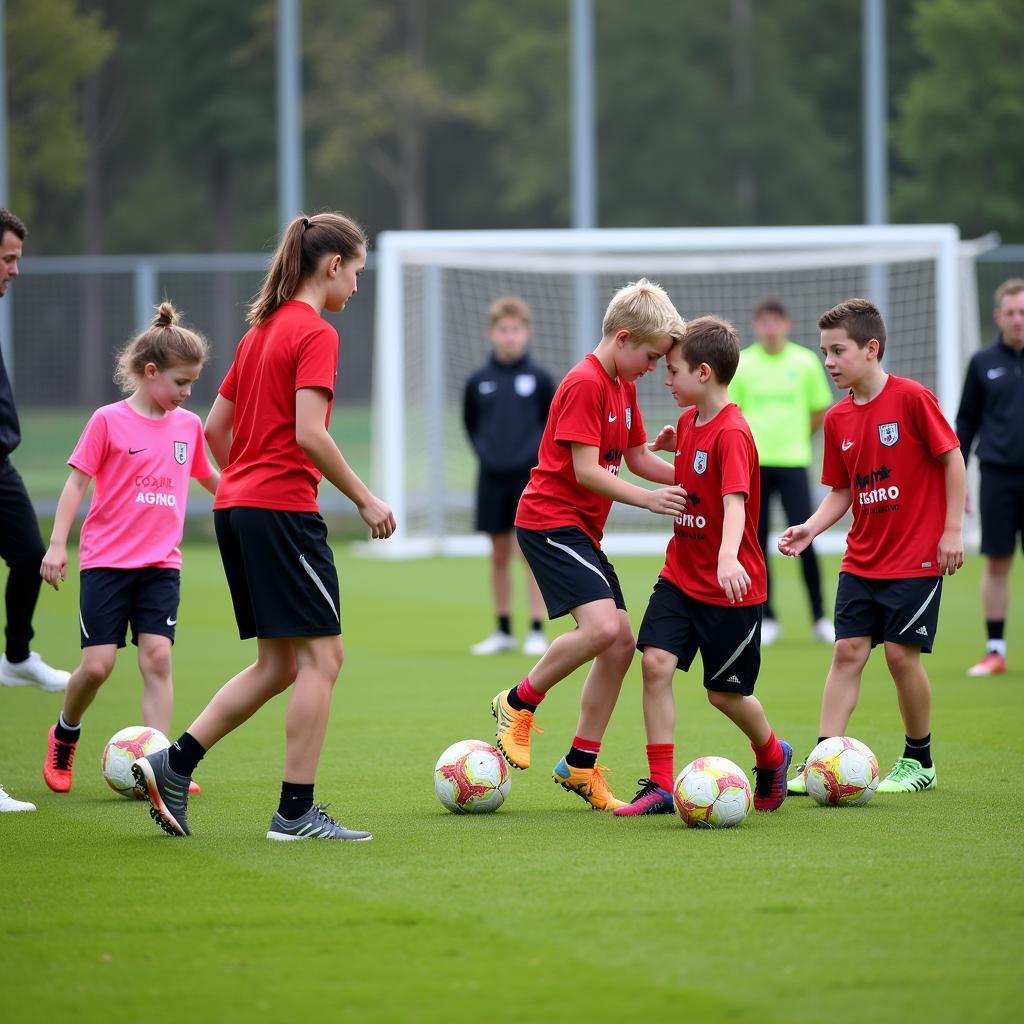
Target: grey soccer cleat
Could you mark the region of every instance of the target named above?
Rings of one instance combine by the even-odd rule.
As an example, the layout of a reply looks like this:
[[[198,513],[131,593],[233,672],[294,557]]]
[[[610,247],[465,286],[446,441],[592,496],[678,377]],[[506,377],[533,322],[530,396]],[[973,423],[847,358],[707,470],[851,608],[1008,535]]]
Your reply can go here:
[[[278,841],[293,841],[311,839],[320,839],[354,841],[370,841],[373,837],[370,832],[349,830],[336,822],[324,811],[328,804],[317,804],[298,819],[288,820],[275,811],[267,835],[268,839]]]
[[[136,760],[131,767],[136,781],[135,791],[150,802],[150,815],[164,831],[173,836],[185,836],[192,835],[187,820],[187,804],[190,779],[179,775],[170,768],[167,748]]]

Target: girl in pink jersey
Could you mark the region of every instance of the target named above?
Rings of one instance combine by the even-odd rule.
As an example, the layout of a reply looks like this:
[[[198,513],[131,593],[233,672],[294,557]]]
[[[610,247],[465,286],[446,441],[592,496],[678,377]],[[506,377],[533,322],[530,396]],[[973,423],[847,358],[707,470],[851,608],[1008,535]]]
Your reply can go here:
[[[69,792],[72,784],[72,767],[83,714],[113,670],[118,648],[124,647],[129,624],[143,682],[142,714],[144,724],[166,734],[170,729],[173,701],[171,658],[179,599],[182,536],[190,477],[213,494],[220,478],[207,459],[200,417],[181,408],[208,357],[208,345],[200,335],[179,325],[173,305],[163,301],[150,328],[131,341],[119,355],[114,377],[129,397],[95,411],[68,461],[72,470],[58,503],[50,544],[41,564],[41,576],[56,589],[66,577],[68,535],[90,482],[95,482],[93,499],[82,529],[79,549],[81,663],[70,677],[60,718],[50,731],[43,776],[54,792]]]
[[[252,327],[241,340],[206,423],[206,437],[223,474],[214,509],[216,532],[241,639],[257,638],[256,661],[225,683],[187,731],[168,749],[139,759],[133,767],[140,790],[150,799],[152,816],[170,835],[188,835],[187,794],[192,772],[207,751],[277,694],[290,689],[281,797],[266,836],[272,840],[369,840],[371,833],[343,828],[314,803],[314,783],[325,735],[333,688],[343,660],[338,579],[324,521],[318,512],[317,487],[324,476],[352,501],[374,538],[388,538],[396,528],[390,508],[373,495],[348,465],[328,431],[340,347],[337,331],[321,317],[324,310],[339,313],[356,291],[366,256],[366,237],[360,225],[338,213],[295,218],[286,231],[249,316]]]

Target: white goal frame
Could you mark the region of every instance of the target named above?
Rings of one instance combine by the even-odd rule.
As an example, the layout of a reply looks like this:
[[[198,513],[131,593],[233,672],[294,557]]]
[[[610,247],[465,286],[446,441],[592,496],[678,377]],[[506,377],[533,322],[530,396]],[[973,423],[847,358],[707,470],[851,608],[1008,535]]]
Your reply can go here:
[[[960,231],[952,224],[735,228],[584,229],[384,232],[377,240],[376,323],[373,392],[373,490],[393,508],[399,531],[387,543],[367,546],[376,554],[390,558],[420,557],[437,554],[481,554],[489,549],[484,535],[445,535],[442,518],[424,534],[412,537],[406,531],[408,503],[406,451],[404,300],[403,272],[406,266],[503,267],[503,259],[564,261],[563,272],[576,272],[584,279],[590,270],[605,272],[621,253],[623,281],[641,276],[657,277],[665,258],[701,260],[713,271],[716,258],[751,252],[760,261],[766,255],[783,267],[795,257],[806,262],[808,254],[819,254],[822,261],[840,262],[856,249],[856,262],[872,262],[876,255],[883,282],[887,263],[905,259],[934,260],[936,391],[945,415],[952,416],[958,402],[964,351],[969,349],[970,321],[977,317],[961,308]],[[418,384],[443,415],[444,354],[439,296],[429,286],[424,294],[422,331],[426,374]],[[669,532],[664,534],[609,534],[606,548],[610,553],[662,553]]]

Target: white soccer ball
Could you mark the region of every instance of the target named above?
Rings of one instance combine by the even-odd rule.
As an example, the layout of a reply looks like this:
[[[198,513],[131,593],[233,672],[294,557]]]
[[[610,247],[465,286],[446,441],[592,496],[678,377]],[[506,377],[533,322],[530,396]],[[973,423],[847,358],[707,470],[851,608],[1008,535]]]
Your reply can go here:
[[[440,756],[434,770],[435,791],[442,804],[454,814],[495,812],[504,802],[511,786],[511,779],[508,765],[499,751],[489,744],[478,740],[464,740],[450,746]]]
[[[119,731],[108,741],[101,755],[101,769],[105,780],[110,787],[121,796],[129,799],[135,797],[135,782],[131,769],[133,762],[139,758],[170,747],[170,741],[158,729],[142,726],[132,726]]]
[[[866,745],[851,737],[831,737],[818,744],[809,756],[804,769],[804,778],[807,792],[820,805],[842,806],[866,804],[875,793],[879,779],[877,758]]]
[[[751,788],[745,774],[736,764],[725,758],[713,756],[695,759],[681,771],[675,781],[673,793],[676,807],[684,823],[690,827],[721,828],[733,827],[741,823],[751,810],[753,799]]]

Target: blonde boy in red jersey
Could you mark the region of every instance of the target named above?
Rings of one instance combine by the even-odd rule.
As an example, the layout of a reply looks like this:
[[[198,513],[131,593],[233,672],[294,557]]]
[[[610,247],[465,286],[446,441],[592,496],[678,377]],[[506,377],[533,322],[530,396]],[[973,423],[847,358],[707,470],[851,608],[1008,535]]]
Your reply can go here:
[[[687,510],[677,517],[664,564],[638,633],[637,648],[643,652],[643,700],[650,777],[642,780],[633,801],[615,811],[619,817],[673,812],[675,702],[671,685],[677,668],[687,672],[700,651],[708,701],[744,731],[756,756],[755,808],[773,812],[783,803],[792,748],[786,741],[777,739],[753,690],[760,668],[760,632],[767,593],[765,560],[757,537],[760,497],[760,470],[753,435],[738,406],[729,400],[728,386],[739,363],[740,343],[733,325],[714,316],[705,316],[688,323],[682,339],[668,352],[666,383],[683,412],[674,431],[667,426],[654,442],[655,449],[675,452],[674,478],[687,492]]]
[[[897,691],[906,737],[904,754],[878,788],[878,792],[912,792],[935,788],[937,779],[931,755],[931,687],[920,656],[931,652],[936,632],[943,573],[951,575],[963,565],[962,517],[965,497],[965,466],[956,435],[945,419],[934,395],[919,383],[887,373],[880,367],[886,340],[885,323],[877,308],[865,299],[850,299],[826,312],[818,321],[826,371],[847,396],[829,410],[825,417],[822,483],[833,488],[806,523],[788,528],[778,540],[781,553],[796,557],[816,536],[839,520],[852,505],[854,522],[847,539],[835,604],[836,644],[822,699],[819,739],[844,735],[858,698],[862,673],[873,646],[884,642],[886,660]],[[789,793],[805,793],[802,774],[789,781]]]
[[[634,382],[653,368],[683,331],[684,323],[663,289],[645,279],[621,288],[605,311],[600,344],[568,374],[556,390],[532,475],[519,504],[516,520],[518,542],[535,576],[551,619],[570,613],[578,627],[558,637],[522,682],[494,697],[491,710],[498,722],[497,744],[512,765],[525,770],[530,764],[530,734],[536,709],[551,688],[582,665],[593,660],[583,688],[577,731],[568,754],[554,767],[554,780],[599,810],[612,810],[623,803],[613,796],[596,762],[601,742],[634,651],[634,640],[615,570],[599,546],[613,500],[672,517],[685,509],[685,492],[675,484],[672,467],[648,450]],[[632,473],[663,486],[653,491],[618,478],[623,460]]]

